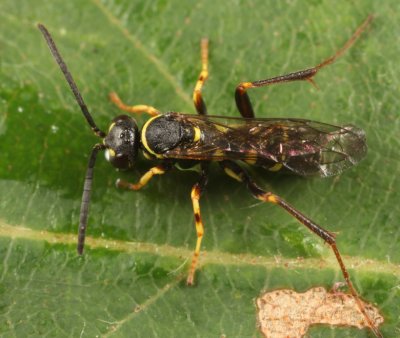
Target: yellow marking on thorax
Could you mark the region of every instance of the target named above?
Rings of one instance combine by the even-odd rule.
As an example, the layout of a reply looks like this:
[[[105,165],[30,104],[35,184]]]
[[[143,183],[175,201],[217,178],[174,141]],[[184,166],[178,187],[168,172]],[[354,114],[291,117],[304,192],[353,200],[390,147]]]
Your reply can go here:
[[[277,163],[268,169],[269,171],[276,172],[280,170],[283,166],[283,164],[281,163]]]
[[[193,142],[196,142],[200,140],[201,138],[201,132],[200,128],[196,127],[192,128],[194,129],[194,137]]]
[[[143,145],[148,152],[149,153],[157,157],[158,158],[163,158],[163,156],[154,152],[149,146],[147,142],[146,136],[146,131],[150,123],[157,118],[161,117],[163,115],[156,115],[158,116],[154,116],[147,121],[146,122],[143,127],[141,131],[141,141]]]

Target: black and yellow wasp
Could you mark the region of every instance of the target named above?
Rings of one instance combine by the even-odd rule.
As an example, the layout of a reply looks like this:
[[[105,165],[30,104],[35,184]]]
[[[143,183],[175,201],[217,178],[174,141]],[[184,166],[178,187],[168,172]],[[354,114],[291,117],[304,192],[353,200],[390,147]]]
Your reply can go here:
[[[364,131],[351,125],[341,127],[303,119],[255,118],[247,89],[291,81],[306,80],[313,84],[313,78],[320,69],[332,63],[348,49],[373,19],[369,16],[342,48],[331,57],[312,68],[260,81],[239,83],[235,93],[236,104],[242,118],[232,118],[207,115],[206,106],[201,95],[202,88],[208,76],[208,39],[201,40],[201,53],[202,69],[193,93],[193,99],[198,115],[191,115],[174,112],[163,114],[153,107],[145,105],[129,106],[123,103],[115,93],[110,93],[110,98],[120,109],[134,114],[145,113],[151,116],[139,131],[137,123],[130,115],[120,115],[113,119],[107,133],[98,128],[89,112],[71,75],[47,29],[39,23],[39,27],[53,55],[61,69],[87,121],[96,135],[102,138],[102,142],[94,146],[90,156],[85,180],[81,207],[78,240],[78,254],[83,253],[93,175],[93,171],[98,151],[104,150],[108,161],[117,169],[128,169],[134,166],[140,150],[147,159],[159,160],[159,164],[146,172],[135,185],[118,179],[116,186],[133,190],[140,190],[155,175],[160,175],[165,173],[176,165],[200,165],[200,178],[192,188],[191,193],[197,236],[197,242],[187,280],[187,284],[193,284],[204,231],[200,211],[199,201],[208,180],[209,162],[216,161],[228,175],[247,186],[253,196],[262,201],[275,204],[281,207],[330,245],[337,259],[348,286],[367,322],[376,335],[381,335],[367,314],[350,280],[349,275],[337,247],[334,234],[324,229],[290,205],[280,197],[259,187],[239,163],[243,163],[262,167],[270,171],[286,170],[302,176],[314,175],[323,177],[336,175],[356,164],[366,155],[367,149]]]

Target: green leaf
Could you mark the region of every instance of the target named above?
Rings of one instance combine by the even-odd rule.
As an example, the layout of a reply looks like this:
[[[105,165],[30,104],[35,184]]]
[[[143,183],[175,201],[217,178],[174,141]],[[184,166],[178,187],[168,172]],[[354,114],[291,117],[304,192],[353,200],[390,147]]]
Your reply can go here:
[[[369,147],[368,157],[357,166],[334,178],[316,179],[272,175],[256,168],[252,173],[260,184],[280,195],[324,227],[338,233],[337,241],[356,287],[364,299],[378,306],[386,319],[381,331],[386,336],[397,336],[400,329],[399,174],[399,97],[400,9],[397,1],[309,1],[134,1],[123,0],[61,1],[21,1],[3,0],[0,5],[0,256],[0,333],[5,336],[92,336],[233,337],[258,336],[254,299],[264,290],[287,288],[303,291],[316,286],[330,287],[343,279],[333,254],[325,244],[277,207],[260,204],[239,184],[222,174],[217,165],[213,167],[209,186],[200,203],[205,227],[202,256],[195,287],[185,287],[185,280],[196,238],[189,192],[197,177],[195,172],[175,172],[156,178],[142,191],[132,193],[115,189],[114,182],[119,177],[135,182],[150,165],[143,159],[131,173],[117,173],[100,156],[96,165],[88,232],[88,245],[83,257],[77,257],[75,244],[83,182],[90,149],[98,140],[91,132],[36,26],[39,21],[48,27],[69,67],[97,124],[104,130],[113,117],[121,113],[106,99],[109,92],[116,91],[126,103],[152,105],[163,111],[195,112],[190,96],[200,70],[200,39],[206,35],[210,40],[210,77],[204,89],[204,97],[210,114],[238,117],[233,98],[234,87],[241,81],[256,80],[313,66],[338,50],[361,22],[371,13],[376,15],[372,25],[346,54],[316,76],[319,91],[306,83],[295,83],[254,90],[250,93],[258,117],[299,117],[336,124],[351,123],[366,129]],[[371,337],[366,330],[318,327],[311,330],[312,337]]]

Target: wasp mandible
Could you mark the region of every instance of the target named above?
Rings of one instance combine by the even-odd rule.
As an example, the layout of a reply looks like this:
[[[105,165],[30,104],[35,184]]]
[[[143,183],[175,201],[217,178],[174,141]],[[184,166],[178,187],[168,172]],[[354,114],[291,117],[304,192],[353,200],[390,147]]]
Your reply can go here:
[[[351,46],[371,22],[373,16],[369,16],[357,29],[345,45],[333,55],[314,67],[264,80],[240,83],[235,90],[236,105],[242,117],[225,117],[208,115],[205,103],[202,96],[202,89],[208,77],[208,39],[201,39],[201,60],[202,68],[193,93],[193,100],[197,115],[191,115],[174,112],[162,113],[154,107],[146,105],[138,105],[130,106],[123,103],[116,93],[111,93],[110,98],[119,108],[132,114],[147,113],[150,117],[140,130],[134,118],[128,115],[119,115],[112,120],[107,133],[97,127],[79,91],[48,30],[42,24],[38,25],[54,57],[65,77],[85,118],[93,131],[103,141],[94,146],[90,155],[85,179],[81,206],[78,236],[78,254],[83,253],[95,162],[99,151],[105,151],[106,158],[116,169],[131,169],[135,164],[140,151],[146,159],[158,160],[158,165],[151,168],[135,184],[117,179],[117,186],[131,190],[138,190],[145,186],[155,175],[162,175],[181,163],[200,166],[200,177],[192,187],[191,194],[197,237],[196,245],[187,279],[187,284],[193,285],[204,231],[200,210],[200,198],[208,182],[209,166],[210,162],[217,162],[224,172],[235,180],[245,184],[253,196],[261,201],[278,205],[322,239],[332,248],[348,287],[375,336],[382,337],[366,312],[352,283],[337,246],[334,234],[326,230],[299,211],[279,196],[260,187],[253,179],[242,164],[259,166],[273,172],[280,171],[289,171],[302,176],[317,176],[324,177],[337,175],[357,163],[366,156],[367,148],[364,130],[352,125],[336,126],[304,119],[282,118],[256,118],[247,91],[252,88],[262,87],[292,81],[307,81],[314,85],[314,76],[323,68],[331,64]]]

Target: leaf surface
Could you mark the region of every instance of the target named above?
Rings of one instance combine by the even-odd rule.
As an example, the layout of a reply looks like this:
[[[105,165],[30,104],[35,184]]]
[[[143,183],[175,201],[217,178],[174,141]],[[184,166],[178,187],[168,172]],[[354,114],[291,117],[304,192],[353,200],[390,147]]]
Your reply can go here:
[[[107,100],[108,93],[115,90],[128,104],[149,104],[161,110],[194,113],[191,94],[200,70],[200,39],[205,36],[210,38],[210,77],[204,89],[204,97],[210,114],[238,117],[233,98],[234,87],[241,81],[257,80],[313,66],[334,53],[371,12],[376,16],[372,26],[346,54],[316,77],[319,91],[306,83],[294,83],[253,90],[250,94],[258,117],[300,117],[339,125],[352,123],[366,130],[369,148],[367,159],[334,179],[312,179],[268,174],[255,168],[252,173],[259,183],[282,197],[330,231],[338,233],[337,240],[354,282],[363,298],[379,306],[385,318],[382,333],[390,337],[400,330],[399,247],[400,125],[399,112],[399,6],[397,1],[330,2],[316,0],[308,2],[242,1],[100,1],[2,1],[0,5],[0,253],[0,332],[7,336],[138,336],[220,336],[235,337],[258,336],[254,299],[264,290],[292,288],[299,292],[318,286],[330,287],[343,279],[330,248],[277,207],[259,204],[240,184],[223,175],[217,166],[212,167],[210,183],[201,200],[201,209],[206,231],[196,286],[191,289],[184,284],[196,238],[189,190],[198,178],[194,172],[175,172],[154,179],[143,191],[132,193],[115,189],[114,182],[119,177],[135,182],[150,165],[142,159],[132,173],[115,172],[100,156],[96,165],[88,232],[88,245],[84,257],[77,257],[75,244],[83,182],[90,149],[96,142],[36,26],[40,21],[50,30],[97,124],[105,131],[111,119],[121,112]],[[345,328],[314,327],[311,332],[312,337],[368,337],[368,332]]]

